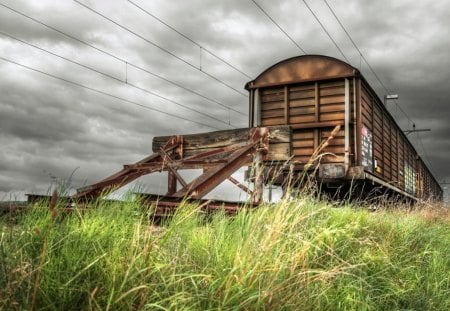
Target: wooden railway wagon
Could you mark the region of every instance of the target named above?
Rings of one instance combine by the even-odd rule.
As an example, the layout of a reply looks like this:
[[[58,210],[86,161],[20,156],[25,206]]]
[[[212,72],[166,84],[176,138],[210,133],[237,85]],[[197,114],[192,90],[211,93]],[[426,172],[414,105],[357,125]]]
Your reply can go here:
[[[334,186],[355,183],[366,185],[376,185],[402,196],[415,199],[442,200],[443,193],[441,188],[402,130],[359,70],[346,63],[334,58],[317,55],[305,55],[284,60],[270,67],[244,86],[250,92],[249,117],[249,127],[258,127],[288,125],[291,129],[291,151],[296,171],[302,171],[321,142],[329,137],[330,133],[336,126],[340,126],[339,132],[323,151],[325,155],[321,158],[317,178],[326,185]]]
[[[322,189],[350,188],[353,194],[366,195],[375,188],[403,198],[418,200],[442,200],[442,190],[412,145],[376,94],[358,70],[345,62],[325,56],[305,55],[285,60],[267,69],[255,79],[245,84],[249,94],[249,128],[229,130],[197,134],[154,137],[152,145],[153,154],[136,163],[125,165],[122,170],[92,185],[82,188],[71,199],[75,201],[91,201],[144,175],[163,171],[167,172],[167,191],[165,195],[141,194],[143,202],[155,206],[157,215],[168,215],[185,200],[198,202],[203,209],[213,210],[223,208],[232,214],[242,206],[239,202],[227,202],[204,199],[206,195],[221,183],[227,180],[249,194],[249,206],[256,206],[263,202],[264,183],[270,183],[294,186],[298,176],[312,176],[322,183]],[[253,188],[231,177],[233,173],[244,166],[250,166],[249,180],[253,182]],[[188,182],[179,174],[179,170],[200,169],[202,174]]]

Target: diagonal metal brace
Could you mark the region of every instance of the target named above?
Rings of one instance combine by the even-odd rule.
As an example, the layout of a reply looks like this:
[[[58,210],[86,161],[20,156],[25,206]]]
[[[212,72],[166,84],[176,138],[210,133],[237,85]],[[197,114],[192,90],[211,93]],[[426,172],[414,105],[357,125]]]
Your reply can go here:
[[[160,153],[155,153],[134,164],[128,166],[124,166],[124,168],[118,172],[92,185],[79,189],[77,194],[73,195],[71,199],[77,200],[81,199],[88,200],[94,200],[99,197],[103,193],[105,193],[121,187],[146,174],[152,173],[161,170],[161,167],[153,167],[148,170],[139,170],[134,168],[133,166],[148,165],[157,162],[164,161]],[[173,152],[178,153],[176,149],[181,147],[183,140],[182,136],[172,136],[161,149],[166,154]]]

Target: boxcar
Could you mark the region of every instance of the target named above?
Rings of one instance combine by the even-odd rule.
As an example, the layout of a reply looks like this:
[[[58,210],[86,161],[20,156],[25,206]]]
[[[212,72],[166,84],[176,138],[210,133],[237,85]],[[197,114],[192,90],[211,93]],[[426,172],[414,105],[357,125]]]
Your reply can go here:
[[[284,60],[263,71],[256,79],[247,83],[245,87],[249,92],[249,127],[289,125],[291,129],[291,143],[290,150],[297,172],[303,171],[314,152],[323,141],[328,139],[333,129],[340,125],[340,130],[323,150],[323,155],[318,166],[317,179],[329,186],[351,184],[357,182],[368,185],[375,185],[407,198],[429,200],[442,200],[443,194],[442,189],[402,130],[358,69],[338,59],[317,55],[305,55]]]

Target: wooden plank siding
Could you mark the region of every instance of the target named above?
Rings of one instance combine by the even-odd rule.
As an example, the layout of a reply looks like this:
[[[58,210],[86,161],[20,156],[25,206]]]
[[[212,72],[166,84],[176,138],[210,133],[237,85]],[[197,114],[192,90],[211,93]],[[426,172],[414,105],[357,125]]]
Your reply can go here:
[[[291,148],[293,160],[300,164],[308,162],[311,156],[322,141],[326,140],[335,126],[341,125],[340,131],[323,151],[330,154],[323,157],[322,163],[342,163],[363,173],[359,178],[373,181],[377,179],[388,188],[394,186],[401,190],[421,198],[429,196],[442,196],[442,190],[434,177],[385,106],[383,102],[357,68],[336,59],[318,55],[304,55],[285,60],[268,68],[255,79],[246,84],[246,89],[250,91],[250,112],[259,112],[251,114],[249,122],[252,126],[268,126],[289,125],[292,130]],[[346,115],[346,104],[350,105]],[[345,94],[350,95],[347,102]],[[349,163],[345,161],[348,154]],[[363,158],[372,155],[371,159]],[[346,132],[350,137],[345,138]]]
[[[304,164],[308,162],[311,156],[322,141],[327,139],[334,127],[329,125],[340,123],[344,124],[345,114],[345,82],[343,78],[337,80],[294,84],[281,87],[271,87],[261,89],[261,126],[292,125],[317,125],[324,124],[324,127],[316,126],[309,128],[293,130],[291,147],[294,160],[299,164]],[[341,130],[335,138],[323,151],[325,153],[331,153],[334,155],[328,155],[323,157],[321,163],[332,163],[344,161],[345,147],[344,130],[342,126]],[[351,101],[353,107],[353,91]],[[352,143],[350,148],[354,148],[354,143]]]

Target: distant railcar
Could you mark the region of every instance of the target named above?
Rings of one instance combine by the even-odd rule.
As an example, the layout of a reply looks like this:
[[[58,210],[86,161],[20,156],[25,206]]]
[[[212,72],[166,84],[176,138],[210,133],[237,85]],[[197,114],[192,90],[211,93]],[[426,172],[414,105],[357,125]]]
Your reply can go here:
[[[427,200],[443,200],[443,190],[385,106],[359,70],[344,62],[331,57],[316,55],[305,55],[284,60],[272,66],[263,72],[255,79],[247,83],[245,87],[249,92],[249,128],[287,125],[291,127],[290,151],[297,172],[302,172],[318,146],[329,137],[331,132],[336,126],[340,126],[340,130],[323,151],[325,155],[321,158],[317,178],[325,184],[333,186],[357,183],[361,184],[376,185],[407,198]]]

